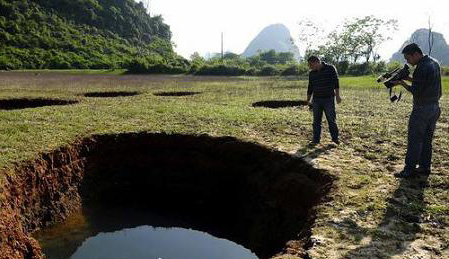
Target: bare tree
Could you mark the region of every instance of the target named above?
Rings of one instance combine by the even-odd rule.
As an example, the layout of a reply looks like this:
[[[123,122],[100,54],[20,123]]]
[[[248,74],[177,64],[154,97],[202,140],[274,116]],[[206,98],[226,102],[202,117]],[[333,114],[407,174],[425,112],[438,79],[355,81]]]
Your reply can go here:
[[[317,24],[310,19],[306,18],[298,22],[299,30],[299,46],[303,52],[303,56],[306,56],[313,48],[317,48],[319,44],[323,42],[325,38],[324,33],[323,27]]]

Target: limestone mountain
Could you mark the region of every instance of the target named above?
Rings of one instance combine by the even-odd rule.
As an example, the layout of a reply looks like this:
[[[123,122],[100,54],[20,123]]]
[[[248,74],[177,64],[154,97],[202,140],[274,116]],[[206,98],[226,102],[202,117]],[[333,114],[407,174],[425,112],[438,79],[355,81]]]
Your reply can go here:
[[[242,54],[245,57],[249,57],[255,55],[259,52],[273,50],[277,52],[292,52],[295,58],[299,60],[300,56],[298,47],[294,43],[291,36],[290,31],[285,25],[281,24],[274,24],[266,27],[253,39]]]
[[[402,50],[407,44],[414,43],[418,44],[425,54],[429,54],[429,42],[428,44],[429,36],[429,29],[417,29],[411,36],[401,47],[398,52],[394,53],[390,61],[399,60],[397,61],[405,62],[405,61],[401,52]],[[431,52],[431,56],[435,58],[443,65],[449,65],[449,46],[446,42],[443,35],[437,32],[432,32],[433,38],[433,44]]]

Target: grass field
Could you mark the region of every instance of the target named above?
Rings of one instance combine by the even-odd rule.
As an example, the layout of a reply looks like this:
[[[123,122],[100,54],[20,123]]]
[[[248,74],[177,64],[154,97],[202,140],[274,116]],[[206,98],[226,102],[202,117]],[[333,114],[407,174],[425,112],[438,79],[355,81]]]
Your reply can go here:
[[[39,153],[51,150],[91,134],[142,131],[193,134],[206,134],[214,136],[231,136],[261,144],[304,157],[320,168],[326,169],[338,179],[328,201],[317,208],[317,219],[312,232],[313,246],[309,252],[312,258],[374,258],[449,258],[449,116],[449,76],[443,79],[444,93],[441,103],[442,114],[438,123],[434,142],[433,173],[428,179],[398,180],[392,174],[402,168],[406,146],[407,122],[411,107],[412,95],[405,93],[401,102],[392,104],[388,99],[388,92],[371,77],[342,77],[340,81],[343,102],[337,106],[337,114],[342,144],[336,147],[331,144],[327,126],[323,123],[323,142],[315,147],[306,147],[311,138],[312,115],[307,107],[289,107],[274,109],[251,106],[255,102],[273,100],[305,100],[307,81],[295,79],[265,78],[232,78],[177,76],[125,76],[112,74],[40,73],[34,72],[0,72],[0,99],[25,98],[48,98],[80,101],[74,105],[15,110],[0,110],[0,168],[11,168],[15,163],[31,159]],[[83,93],[98,91],[139,91],[140,95],[115,98],[86,98]],[[152,95],[160,91],[190,91],[200,93],[195,95],[174,97],[164,97]]]

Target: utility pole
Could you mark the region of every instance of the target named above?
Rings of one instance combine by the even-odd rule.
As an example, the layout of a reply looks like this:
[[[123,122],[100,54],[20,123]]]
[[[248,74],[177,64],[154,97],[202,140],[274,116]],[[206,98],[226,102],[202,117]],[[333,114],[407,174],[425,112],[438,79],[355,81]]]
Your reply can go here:
[[[429,50],[428,54],[430,57],[432,49],[434,42],[434,35],[432,31],[433,27],[432,29],[433,25],[432,27],[430,16],[428,18],[428,46]]]
[[[224,57],[223,48],[223,31],[221,34],[221,59],[223,62]]]

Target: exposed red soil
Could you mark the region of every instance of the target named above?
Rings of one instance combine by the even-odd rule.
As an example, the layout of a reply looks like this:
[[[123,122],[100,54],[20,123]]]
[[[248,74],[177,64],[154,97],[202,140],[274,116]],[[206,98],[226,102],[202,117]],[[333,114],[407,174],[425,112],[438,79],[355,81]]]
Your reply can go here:
[[[178,215],[212,214],[206,216],[212,219],[223,212],[228,211],[225,221],[212,221],[211,224],[226,224],[229,229],[211,230],[216,234],[247,246],[262,258],[266,258],[281,253],[305,256],[305,248],[308,244],[309,230],[314,218],[313,206],[322,200],[331,187],[332,179],[328,174],[312,167],[299,158],[255,144],[243,142],[231,137],[217,138],[206,136],[192,136],[138,133],[130,134],[93,136],[41,156],[35,160],[17,166],[14,170],[0,173],[8,175],[0,190],[0,258],[43,258],[42,253],[36,241],[30,236],[33,231],[55,222],[62,221],[72,212],[80,208],[82,202],[97,201],[107,206],[172,209]],[[197,222],[198,228],[210,229],[209,223]]]

